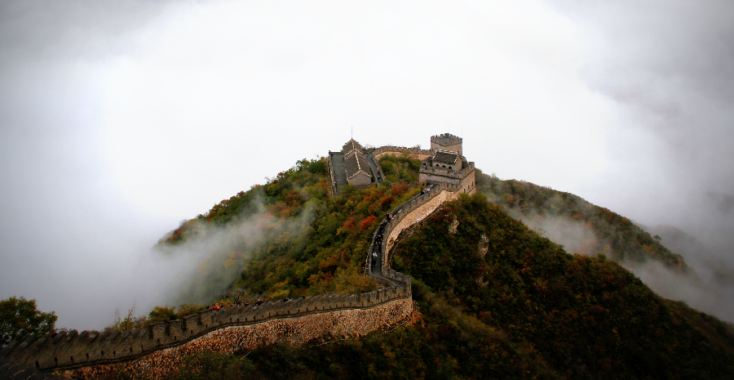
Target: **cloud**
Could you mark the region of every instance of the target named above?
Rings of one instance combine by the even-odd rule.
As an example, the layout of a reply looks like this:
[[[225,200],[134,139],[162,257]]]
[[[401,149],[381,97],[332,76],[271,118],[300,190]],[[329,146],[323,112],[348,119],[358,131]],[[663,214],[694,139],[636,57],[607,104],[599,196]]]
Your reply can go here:
[[[586,36],[586,61],[580,71],[581,77],[589,87],[616,103],[618,137],[609,141],[614,161],[638,160],[647,173],[635,172],[635,178],[622,183],[622,192],[634,193],[632,186],[651,185],[672,207],[663,207],[662,201],[643,218],[663,220],[670,217],[682,219],[696,209],[689,202],[710,192],[731,194],[734,189],[734,170],[731,150],[726,147],[734,138],[734,115],[731,111],[734,100],[734,52],[734,29],[726,16],[734,11],[734,4],[728,1],[710,0],[699,2],[646,0],[582,4],[565,1],[549,1],[573,20]],[[651,183],[644,181],[645,177],[654,179]],[[650,193],[638,188],[645,196]],[[626,169],[629,165],[619,165]]]
[[[515,209],[510,209],[509,214],[514,218],[520,220],[527,226],[539,234],[564,247],[565,252],[574,254],[595,255],[601,246],[599,240],[594,232],[583,222],[571,218],[561,217],[548,217],[534,213],[524,214]]]
[[[636,275],[657,294],[666,298],[686,302],[689,306],[734,323],[734,307],[729,301],[734,295],[734,272],[729,261],[722,260],[711,250],[691,236],[672,226],[652,228],[642,227],[651,233],[662,235],[662,243],[673,252],[681,254],[687,265],[693,269],[693,273],[686,274],[672,270],[656,260],[641,262],[629,260],[618,263]],[[509,214],[540,234],[557,244],[562,245],[567,253],[596,256],[608,242],[600,238],[584,223],[569,217],[541,215],[533,212],[522,213],[515,209],[510,209]]]
[[[687,276],[674,273],[659,263],[650,261],[643,264],[627,263],[621,263],[642,280],[644,284],[661,296],[673,300],[684,301],[688,306],[715,316],[729,322],[734,322],[734,306],[730,301],[734,295],[734,286],[721,286],[721,284],[712,284],[709,279],[703,280],[694,276]]]
[[[716,305],[729,303],[734,262],[730,250],[734,243],[734,216],[729,205],[734,192],[734,152],[729,146],[734,139],[734,32],[728,15],[734,13],[734,4],[728,1],[710,0],[699,2],[646,0],[584,3],[550,0],[550,4],[574,21],[586,37],[586,61],[579,72],[586,86],[616,103],[614,130],[607,140],[607,149],[614,164],[598,182],[579,192],[584,198],[651,226],[660,224],[671,225],[683,230],[700,243],[698,247],[671,245],[669,236],[663,239],[663,244],[684,257],[701,277],[697,283],[669,275],[661,268],[636,268],[643,280],[647,279],[655,290],[667,297],[686,300],[689,304],[730,320],[734,318],[732,312]]]
[[[282,220],[271,215],[262,203],[262,199],[256,199],[258,212],[252,215],[241,215],[235,220],[223,226],[217,226],[195,220],[189,221],[190,230],[184,242],[175,244],[159,243],[153,255],[166,262],[171,267],[151,271],[155,277],[159,271],[169,272],[163,276],[168,277],[165,288],[154,291],[165,296],[166,301],[175,305],[187,303],[208,304],[220,297],[234,284],[236,279],[243,274],[243,270],[250,261],[258,255],[267,254],[268,250],[264,248],[275,241],[284,244],[304,237],[313,218],[313,209],[309,204],[298,217]],[[134,289],[133,293],[144,292],[144,289]]]

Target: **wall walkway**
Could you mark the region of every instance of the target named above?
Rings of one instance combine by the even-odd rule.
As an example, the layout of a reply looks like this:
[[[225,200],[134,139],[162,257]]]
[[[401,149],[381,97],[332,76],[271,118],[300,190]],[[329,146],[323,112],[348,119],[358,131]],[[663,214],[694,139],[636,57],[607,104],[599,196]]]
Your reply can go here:
[[[379,282],[385,282],[380,277],[391,279],[393,283],[398,284],[411,281],[409,277],[389,268],[389,261],[388,254],[402,231],[420,222],[431,214],[445,202],[457,199],[460,187],[446,183],[429,186],[430,191],[416,196],[395,208],[391,213],[394,217],[390,220],[385,220],[375,232],[368,253],[365,266],[365,270]],[[378,264],[373,268],[371,264],[374,260]]]
[[[384,146],[375,149],[372,153],[377,161],[382,155],[391,154],[397,156],[404,154],[408,154],[409,157],[421,160],[433,155],[431,151],[418,148],[410,148],[394,146]]]
[[[60,333],[53,336],[49,334],[39,339],[30,338],[22,343],[12,342],[0,352],[0,357],[45,371],[62,370],[65,374],[83,377],[92,370],[80,371],[75,369],[100,366],[107,371],[121,366],[108,366],[117,363],[126,363],[123,367],[134,369],[154,367],[163,363],[154,358],[169,357],[160,353],[174,348],[189,353],[195,347],[206,349],[213,346],[230,353],[243,348],[253,348],[257,344],[267,344],[274,341],[285,341],[301,343],[319,336],[340,335],[363,335],[382,326],[396,324],[408,317],[412,311],[410,284],[395,286],[361,294],[348,295],[330,294],[304,298],[287,302],[279,301],[268,302],[262,305],[236,306],[219,311],[205,310],[179,320],[151,324],[149,328],[141,331],[102,333],[95,331]]]

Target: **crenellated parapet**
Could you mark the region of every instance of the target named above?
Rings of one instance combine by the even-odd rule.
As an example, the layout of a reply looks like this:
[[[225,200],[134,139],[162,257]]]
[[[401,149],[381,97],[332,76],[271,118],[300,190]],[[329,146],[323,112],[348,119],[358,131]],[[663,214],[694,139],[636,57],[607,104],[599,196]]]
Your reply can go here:
[[[431,149],[443,150],[455,152],[459,154],[459,155],[463,155],[463,139],[455,135],[448,133],[444,133],[439,135],[431,136]]]
[[[402,231],[423,220],[445,202],[456,199],[461,190],[460,186],[447,183],[442,183],[431,186],[429,191],[419,194],[397,207],[391,212],[392,218],[384,222],[384,228],[376,230],[368,252],[368,258],[366,262],[366,270],[379,282],[386,282],[393,285],[405,283],[410,285],[410,277],[389,268],[389,253],[397,238]],[[369,264],[372,253],[376,251],[380,265],[380,271],[372,271]],[[383,234],[383,244],[376,244],[377,234]],[[379,277],[384,277],[390,281],[384,281]]]
[[[118,363],[137,359],[155,352],[184,344],[221,329],[236,326],[246,326],[284,318],[295,318],[316,314],[330,313],[336,311],[362,309],[367,310],[396,300],[410,298],[409,283],[403,286],[391,287],[360,294],[329,294],[297,299],[286,302],[280,301],[267,302],[261,305],[239,305],[217,311],[208,309],[177,320],[151,324],[147,330],[120,332],[77,331],[63,332],[54,335],[48,334],[39,339],[30,338],[21,343],[11,342],[0,354],[3,358],[45,371],[70,369],[105,364]]]
[[[453,185],[458,187],[460,192],[464,192],[472,195],[476,190],[476,177],[475,166],[473,162],[467,162],[461,171],[456,171],[448,168],[429,166],[425,160],[421,165],[419,172],[419,182],[429,184],[439,184],[444,183]]]
[[[451,178],[455,179],[459,181],[466,177],[470,173],[475,170],[474,162],[468,162],[466,167],[459,171],[452,170],[443,168],[439,168],[427,166],[422,166],[420,169],[420,173],[431,175],[439,175],[444,177]]]
[[[444,134],[432,136],[431,137],[430,139],[432,143],[440,144],[445,145],[457,143],[462,143],[463,141],[464,140],[460,137],[449,133],[444,133]]]

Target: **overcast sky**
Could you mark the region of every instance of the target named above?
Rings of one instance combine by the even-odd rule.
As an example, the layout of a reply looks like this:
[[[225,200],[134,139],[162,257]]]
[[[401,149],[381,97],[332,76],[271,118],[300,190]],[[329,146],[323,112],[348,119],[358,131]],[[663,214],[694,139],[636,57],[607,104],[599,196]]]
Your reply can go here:
[[[0,300],[14,295],[37,299],[42,310],[56,310],[61,328],[100,329],[111,322],[116,307],[125,310],[135,302],[142,311],[160,301],[162,290],[177,273],[175,264],[151,258],[150,246],[181,221],[207,211],[213,205],[294,165],[296,161],[338,150],[354,130],[355,140],[368,145],[429,146],[430,135],[449,131],[464,137],[464,152],[482,171],[571,192],[644,224],[673,224],[724,247],[734,226],[734,215],[725,201],[734,191],[731,145],[734,141],[734,4],[730,1],[626,0],[582,2],[525,0],[461,2],[191,1],[169,2],[133,1],[22,1],[0,2],[0,262]]]

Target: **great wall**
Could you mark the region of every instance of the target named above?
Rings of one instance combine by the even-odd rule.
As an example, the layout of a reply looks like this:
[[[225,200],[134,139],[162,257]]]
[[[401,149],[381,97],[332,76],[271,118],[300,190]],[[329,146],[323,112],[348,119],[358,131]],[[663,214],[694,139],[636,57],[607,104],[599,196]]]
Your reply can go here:
[[[165,377],[182,364],[185,356],[204,350],[210,350],[230,353],[282,342],[299,345],[319,339],[331,339],[362,336],[379,329],[397,325],[409,320],[414,310],[412,298],[410,277],[389,268],[388,256],[400,233],[425,219],[445,202],[456,199],[463,189],[453,184],[444,183],[430,186],[430,191],[417,195],[394,209],[392,219],[385,221],[382,233],[387,244],[376,245],[378,230],[374,232],[365,264],[365,272],[384,288],[361,294],[328,294],[294,300],[288,302],[276,301],[250,306],[237,305],[220,311],[206,310],[172,321],[151,324],[148,329],[137,331],[102,333],[95,331],[72,331],[46,335],[38,339],[30,338],[23,342],[12,342],[0,352],[0,375],[7,374],[14,379],[34,377],[47,379],[74,378],[86,379],[115,373],[123,370],[156,379]],[[375,157],[387,154],[406,154],[418,158],[427,152],[416,148],[382,147],[375,150]],[[372,252],[377,252],[379,265],[372,271],[369,262]],[[53,375],[49,372],[59,373],[62,377]]]

